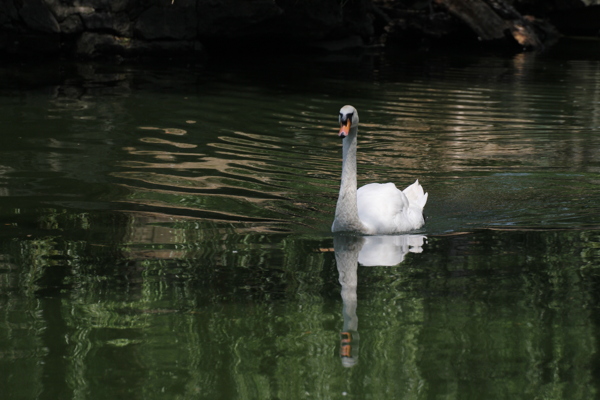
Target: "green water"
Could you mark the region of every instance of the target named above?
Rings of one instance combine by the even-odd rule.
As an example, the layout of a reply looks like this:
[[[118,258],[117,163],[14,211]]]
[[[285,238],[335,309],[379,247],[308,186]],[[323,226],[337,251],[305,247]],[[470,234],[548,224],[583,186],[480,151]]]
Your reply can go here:
[[[213,61],[203,65],[54,64],[41,66],[9,64],[0,66],[0,388],[4,399],[586,399],[598,397],[600,300],[600,48],[596,42],[562,44],[548,53],[510,56],[399,54],[367,54],[355,57],[296,57],[231,64]],[[403,188],[418,178],[429,195],[424,228],[398,237],[333,237],[330,231],[339,183],[342,145],[337,137],[337,112],[346,103],[359,109],[359,183],[392,181]]]

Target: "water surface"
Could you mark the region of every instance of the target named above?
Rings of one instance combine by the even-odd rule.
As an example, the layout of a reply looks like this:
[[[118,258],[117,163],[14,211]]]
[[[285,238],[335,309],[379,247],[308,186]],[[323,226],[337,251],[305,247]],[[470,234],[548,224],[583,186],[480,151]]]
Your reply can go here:
[[[221,399],[370,398],[502,398],[587,399],[597,397],[600,261],[600,52],[595,42],[588,42],[575,54],[573,43],[545,54],[490,55],[365,54],[355,57],[295,57],[230,64],[148,66],[93,64],[37,66],[5,65],[0,68],[0,369],[2,393],[12,399],[191,398]],[[424,228],[398,237],[332,237],[330,230],[339,182],[342,146],[336,134],[338,109],[348,103],[359,109],[359,183],[392,181],[402,188],[418,178],[429,194]]]

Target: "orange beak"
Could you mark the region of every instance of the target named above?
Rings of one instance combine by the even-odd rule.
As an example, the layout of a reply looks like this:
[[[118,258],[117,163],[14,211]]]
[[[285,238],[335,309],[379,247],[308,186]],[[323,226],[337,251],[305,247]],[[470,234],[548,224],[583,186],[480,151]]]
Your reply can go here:
[[[351,120],[352,119],[348,118],[345,124],[341,124],[339,133],[339,137],[343,139],[344,138],[349,134],[349,132],[351,125]]]

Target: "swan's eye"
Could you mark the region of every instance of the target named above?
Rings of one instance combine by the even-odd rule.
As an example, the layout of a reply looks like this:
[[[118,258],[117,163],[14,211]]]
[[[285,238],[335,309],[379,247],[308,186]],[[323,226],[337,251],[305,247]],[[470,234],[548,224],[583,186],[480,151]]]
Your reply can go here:
[[[352,121],[353,115],[353,113],[350,113],[345,115],[342,113],[341,112],[339,118],[341,123],[345,123],[349,118],[350,120],[351,121]]]

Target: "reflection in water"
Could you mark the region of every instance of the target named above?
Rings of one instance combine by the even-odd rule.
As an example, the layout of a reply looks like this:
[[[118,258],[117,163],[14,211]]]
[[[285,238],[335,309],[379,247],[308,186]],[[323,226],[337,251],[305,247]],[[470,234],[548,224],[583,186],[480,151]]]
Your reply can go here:
[[[402,235],[358,236],[341,234],[334,236],[334,246],[336,262],[341,286],[341,295],[343,303],[343,330],[340,335],[340,356],[344,367],[354,367],[358,362],[360,337],[358,331],[358,318],[356,312],[357,306],[358,264],[365,266],[395,266],[401,263],[408,252],[421,253],[423,244],[426,238],[424,235]]]
[[[345,367],[352,367],[358,363],[359,347],[358,318],[356,314],[357,302],[357,287],[358,281],[357,276],[359,252],[364,242],[363,237],[347,235],[334,235],[334,244],[336,263],[339,275],[339,281],[341,285],[341,295],[343,303],[343,329],[340,335],[340,355],[342,363]]]

